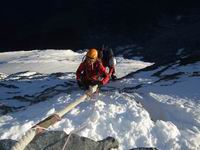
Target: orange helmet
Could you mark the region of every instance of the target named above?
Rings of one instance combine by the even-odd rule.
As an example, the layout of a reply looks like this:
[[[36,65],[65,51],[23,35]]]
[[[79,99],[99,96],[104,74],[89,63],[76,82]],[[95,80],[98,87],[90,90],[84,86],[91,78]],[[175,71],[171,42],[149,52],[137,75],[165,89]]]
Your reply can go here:
[[[97,49],[92,48],[91,50],[90,48],[86,55],[88,58],[93,59],[97,59],[98,55]]]

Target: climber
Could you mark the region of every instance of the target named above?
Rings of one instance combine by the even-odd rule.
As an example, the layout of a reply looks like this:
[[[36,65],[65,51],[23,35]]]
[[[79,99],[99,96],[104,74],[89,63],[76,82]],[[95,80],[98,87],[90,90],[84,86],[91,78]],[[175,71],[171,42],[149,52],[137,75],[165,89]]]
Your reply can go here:
[[[103,66],[101,62],[98,58],[98,52],[97,50],[93,48],[94,49],[89,49],[89,50],[86,55],[85,59],[83,61],[79,66],[76,72],[76,76],[77,82],[80,88],[84,89],[88,89],[89,87],[97,84],[101,86],[101,85],[105,85],[109,81],[110,77],[108,73],[106,72],[106,68]]]
[[[117,78],[115,74],[115,70],[116,60],[114,57],[114,54],[112,49],[107,47],[104,47],[104,44],[102,47],[98,52],[98,56],[100,60],[101,60],[103,65],[106,69],[107,66],[109,70],[109,76],[110,76],[112,80],[116,80]]]

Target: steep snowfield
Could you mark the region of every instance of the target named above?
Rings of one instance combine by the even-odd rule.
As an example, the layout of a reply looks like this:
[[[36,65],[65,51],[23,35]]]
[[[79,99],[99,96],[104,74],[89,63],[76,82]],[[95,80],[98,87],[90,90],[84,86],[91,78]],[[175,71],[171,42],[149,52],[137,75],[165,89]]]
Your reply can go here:
[[[200,149],[200,92],[198,88],[199,76],[192,76],[193,73],[199,70],[200,63],[183,66],[173,65],[158,75],[154,75],[166,67],[164,66],[152,71],[144,71],[115,82],[112,82],[105,86],[100,93],[95,95],[89,100],[81,104],[69,113],[65,115],[63,119],[47,130],[63,130],[68,133],[74,132],[82,136],[88,137],[96,140],[100,140],[108,136],[114,136],[120,143],[120,149],[128,149],[136,147],[156,147],[159,149]],[[32,126],[38,122],[56,111],[65,107],[83,94],[83,91],[79,90],[75,83],[75,77],[74,72],[81,61],[85,53],[76,53],[70,50],[62,50],[58,51],[53,50],[39,51],[0,53],[0,59],[1,84],[0,89],[0,103],[9,106],[27,106],[8,114],[0,116],[0,139],[4,139],[9,138],[14,139],[18,139]],[[124,59],[121,57],[117,57],[117,72],[120,77],[124,76],[131,72],[141,69],[152,64],[140,61]],[[170,80],[166,78],[178,72],[185,72],[181,74],[178,74],[174,80]],[[41,102],[33,103],[37,98],[41,98]],[[17,95],[27,99],[15,99]],[[65,72],[67,73],[50,74],[56,72]],[[58,91],[54,94],[52,91]]]

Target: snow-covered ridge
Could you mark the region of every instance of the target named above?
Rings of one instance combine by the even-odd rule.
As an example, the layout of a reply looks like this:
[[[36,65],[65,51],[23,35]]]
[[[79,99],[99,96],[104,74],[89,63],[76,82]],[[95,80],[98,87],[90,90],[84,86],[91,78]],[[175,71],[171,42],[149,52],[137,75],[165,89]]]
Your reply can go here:
[[[92,100],[81,104],[63,118],[64,119],[53,126],[48,130],[63,130],[68,133],[75,130],[78,130],[77,134],[97,140],[110,136],[116,137],[120,144],[120,149],[129,149],[135,147],[156,147],[163,150],[174,149],[200,149],[200,94],[198,86],[199,78],[199,61],[198,63],[181,66],[178,64],[171,64],[168,66],[163,66],[153,70],[139,72],[131,77],[112,82],[105,86],[100,93],[95,95]],[[84,54],[80,54],[69,50],[70,54],[65,56],[61,62],[65,62],[65,67],[58,67],[60,63],[47,63],[48,59],[59,57],[58,55],[64,55],[61,51],[57,52],[53,51],[36,51],[28,52],[30,56],[27,53],[27,62],[34,57],[31,53],[40,57],[41,55],[48,55],[52,57],[45,56],[46,62],[39,61],[32,63],[20,64],[16,62],[23,58],[11,53],[6,55],[0,64],[1,72],[6,72],[6,67],[11,67],[11,69],[18,66],[21,70],[16,69],[9,72],[9,68],[7,68],[7,76],[0,81],[0,104],[0,108],[5,108],[8,112],[13,109],[14,113],[8,113],[0,117],[0,139],[10,138],[13,139],[19,139],[24,132],[39,121],[72,102],[83,93],[76,85],[73,67],[79,64]],[[118,65],[117,71],[123,76],[132,72],[150,65],[150,63],[125,59],[121,57],[117,57]],[[48,69],[57,68],[60,69],[58,73],[50,73],[53,71]],[[41,64],[45,65],[37,70],[36,66]],[[46,73],[39,72],[46,68]],[[12,108],[12,106],[17,107],[19,108]],[[13,63],[8,63],[8,60]]]

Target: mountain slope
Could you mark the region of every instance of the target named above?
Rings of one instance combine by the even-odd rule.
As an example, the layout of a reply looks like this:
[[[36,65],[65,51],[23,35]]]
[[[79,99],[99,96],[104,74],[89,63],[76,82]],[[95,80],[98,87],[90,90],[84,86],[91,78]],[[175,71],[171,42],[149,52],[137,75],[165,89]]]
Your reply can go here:
[[[69,113],[59,122],[52,126],[49,130],[63,130],[67,133],[75,131],[79,135],[88,137],[94,140],[100,140],[108,136],[116,137],[120,144],[120,149],[129,149],[135,147],[156,147],[159,149],[200,149],[200,122],[199,103],[200,97],[198,89],[199,69],[199,62],[183,65],[179,62],[162,66],[152,66],[144,69],[143,68],[153,64],[139,61],[125,59],[121,57],[117,57],[118,66],[117,68],[118,76],[124,76],[120,80],[110,83],[101,89],[99,94],[94,95],[91,100],[81,104]],[[20,138],[25,131],[44,118],[65,107],[83,94],[83,91],[79,90],[75,81],[74,69],[80,62],[84,53],[76,53],[72,51],[60,51],[49,50],[45,51],[36,51],[14,53],[4,53],[0,54],[3,58],[0,67],[7,75],[1,74],[1,93],[2,97],[0,103],[4,103],[4,106],[10,107],[7,112],[3,109],[1,117],[0,128],[0,139],[11,139],[16,140]],[[59,69],[59,73],[51,73],[57,69]],[[22,107],[16,109],[11,107]],[[30,71],[25,71],[28,67]],[[37,66],[43,64],[40,68]],[[17,67],[18,70],[13,70]]]

